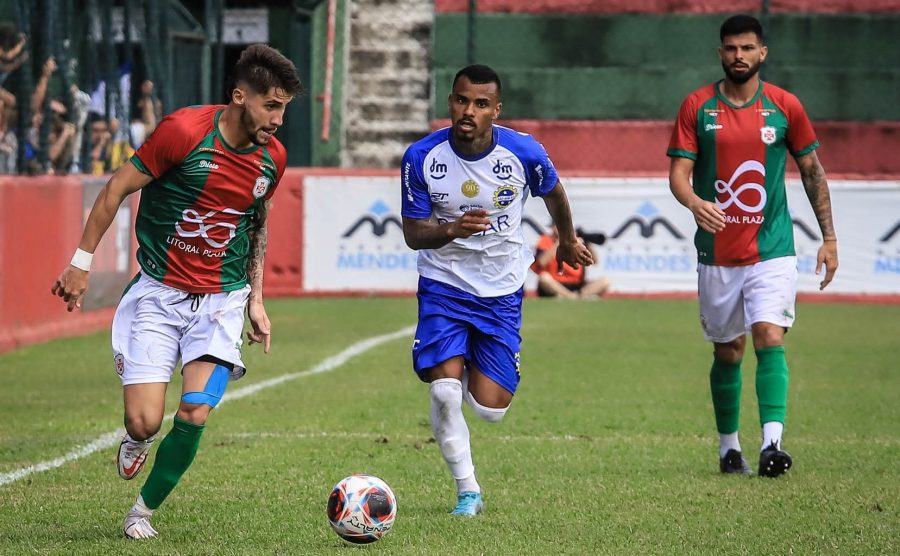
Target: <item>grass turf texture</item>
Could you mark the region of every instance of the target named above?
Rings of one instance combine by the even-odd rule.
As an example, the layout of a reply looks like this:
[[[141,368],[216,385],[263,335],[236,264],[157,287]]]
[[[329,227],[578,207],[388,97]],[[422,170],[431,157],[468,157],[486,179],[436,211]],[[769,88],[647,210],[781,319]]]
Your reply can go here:
[[[427,390],[410,371],[410,337],[383,343],[327,373],[303,377],[223,405],[211,417],[195,463],[153,520],[162,538],[148,542],[125,542],[120,524],[146,475],[128,483],[116,477],[113,447],[0,487],[0,554],[351,554],[353,549],[388,554],[893,554],[900,551],[900,472],[895,464],[900,456],[900,307],[801,304],[796,328],[786,336],[791,383],[785,446],[794,456],[795,468],[777,480],[720,475],[708,382],[711,349],[701,338],[694,302],[626,300],[575,302],[527,299],[524,310],[522,385],[504,422],[493,426],[469,416],[475,460],[488,511],[478,519],[450,518],[455,489],[430,433]],[[121,396],[106,333],[23,348],[0,358],[0,475],[63,454],[121,426]],[[229,390],[309,368],[363,339],[392,332],[415,323],[415,299],[281,299],[267,302],[274,332],[272,353],[264,357],[257,346],[244,349],[250,373]],[[399,511],[393,532],[367,548],[345,545],[328,527],[324,509],[332,485],[355,471],[383,477],[397,494]],[[745,358],[741,443],[755,469],[759,436],[754,387],[755,356]],[[175,410],[180,382],[176,380],[166,410]]]

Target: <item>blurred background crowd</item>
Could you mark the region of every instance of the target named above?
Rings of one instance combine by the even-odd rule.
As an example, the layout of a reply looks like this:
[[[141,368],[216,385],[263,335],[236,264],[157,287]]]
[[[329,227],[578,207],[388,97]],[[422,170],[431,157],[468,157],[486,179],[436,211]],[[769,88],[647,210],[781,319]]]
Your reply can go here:
[[[273,45],[293,60],[309,93],[291,103],[280,137],[287,147],[291,166],[326,166],[352,168],[396,168],[406,146],[446,121],[446,94],[455,71],[469,63],[487,63],[504,78],[503,118],[513,127],[536,134],[562,171],[665,174],[665,146],[679,103],[691,91],[722,76],[716,53],[719,23],[734,12],[752,13],[764,22],[771,50],[762,77],[798,95],[814,121],[822,143],[822,157],[829,172],[874,177],[900,175],[900,165],[890,153],[900,145],[900,0],[535,0],[15,0],[0,0],[0,174],[106,173],[116,169],[138,147],[165,114],[186,105],[227,101],[228,72],[245,46],[258,41]]]

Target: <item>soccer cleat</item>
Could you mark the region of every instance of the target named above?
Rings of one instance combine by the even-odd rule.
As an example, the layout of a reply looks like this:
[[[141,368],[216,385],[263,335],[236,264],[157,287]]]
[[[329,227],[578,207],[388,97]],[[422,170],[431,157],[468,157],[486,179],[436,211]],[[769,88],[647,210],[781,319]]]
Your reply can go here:
[[[117,456],[117,465],[119,476],[126,480],[130,480],[137,476],[143,468],[145,462],[155,438],[155,436],[143,441],[135,441],[126,433],[120,444]]]
[[[135,540],[153,538],[158,536],[158,532],[151,526],[150,519],[151,516],[137,511],[131,510],[126,516],[123,529],[125,538]]]
[[[451,511],[451,515],[474,516],[481,514],[484,510],[484,503],[480,493],[472,491],[465,491],[458,494],[458,502],[456,507]]]
[[[741,451],[734,449],[729,449],[725,455],[726,456],[720,458],[720,473],[735,474],[752,475],[753,471],[752,470],[743,456]]]
[[[792,465],[792,458],[787,452],[782,450],[773,442],[760,453],[760,458],[758,474],[762,477],[777,477],[788,471]]]

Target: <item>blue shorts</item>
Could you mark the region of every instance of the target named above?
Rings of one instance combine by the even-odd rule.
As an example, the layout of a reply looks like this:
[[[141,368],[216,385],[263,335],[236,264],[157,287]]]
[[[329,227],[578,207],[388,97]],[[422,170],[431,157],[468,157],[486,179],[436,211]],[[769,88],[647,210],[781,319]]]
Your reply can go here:
[[[413,367],[423,381],[423,372],[453,357],[462,355],[467,362],[472,362],[486,376],[514,395],[519,382],[521,310],[524,288],[512,294],[496,297],[478,297],[450,285],[420,276],[418,290],[419,320],[412,351]]]

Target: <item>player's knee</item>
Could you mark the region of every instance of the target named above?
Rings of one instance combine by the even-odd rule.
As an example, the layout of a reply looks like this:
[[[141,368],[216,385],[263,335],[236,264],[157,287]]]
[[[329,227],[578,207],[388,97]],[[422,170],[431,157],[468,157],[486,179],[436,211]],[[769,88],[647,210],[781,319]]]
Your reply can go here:
[[[126,415],[125,420],[125,428],[131,438],[135,440],[145,440],[158,432],[161,427],[161,420],[144,415]]]
[[[213,407],[205,403],[197,403],[187,402],[183,399],[176,414],[176,417],[182,420],[199,425],[205,424],[205,423]]]
[[[435,380],[430,383],[430,392],[433,401],[442,406],[459,407],[462,401],[462,385],[460,380],[452,378],[444,378]]]
[[[498,408],[487,407],[479,403],[470,392],[465,392],[465,398],[475,414],[484,421],[495,423],[502,420],[509,408],[509,406]]]

